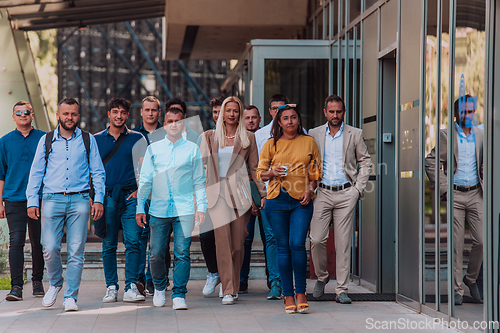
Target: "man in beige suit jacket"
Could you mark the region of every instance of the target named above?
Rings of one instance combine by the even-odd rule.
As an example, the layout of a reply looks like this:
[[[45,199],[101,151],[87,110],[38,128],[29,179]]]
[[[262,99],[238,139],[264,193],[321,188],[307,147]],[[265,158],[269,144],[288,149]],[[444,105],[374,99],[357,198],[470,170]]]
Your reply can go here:
[[[327,120],[326,124],[312,129],[309,133],[315,140],[319,147],[323,163],[324,176],[318,187],[318,192],[314,204],[314,211],[312,219],[310,236],[311,242],[311,255],[318,280],[314,288],[313,296],[317,298],[323,295],[325,286],[330,278],[327,269],[326,245],[329,234],[329,226],[333,217],[336,258],[337,297],[336,301],[342,304],[352,303],[347,294],[349,280],[353,225],[354,209],[358,200],[364,197],[364,192],[372,167],[372,162],[363,138],[362,130],[344,124],[345,104],[339,96],[331,95],[326,99],[324,113]]]
[[[467,103],[463,103],[460,111],[459,100],[455,101],[454,109],[456,120],[453,127],[454,141],[454,157],[453,161],[454,179],[453,205],[454,209],[454,254],[455,258],[454,277],[455,291],[454,300],[456,305],[461,305],[464,292],[462,285],[463,266],[463,256],[465,221],[469,224],[472,241],[472,247],[467,272],[463,278],[463,282],[469,287],[471,296],[478,301],[482,299],[476,282],[483,259],[483,199],[482,192],[483,182],[482,178],[483,154],[483,130],[474,125],[471,120],[475,112],[475,104],[472,97],[467,95]],[[440,195],[444,201],[447,197],[447,178],[446,174],[447,166],[447,146],[448,130],[440,130],[440,163],[444,169],[439,169],[439,181]],[[436,157],[434,148],[425,159],[426,172],[432,184],[435,184],[436,174]]]

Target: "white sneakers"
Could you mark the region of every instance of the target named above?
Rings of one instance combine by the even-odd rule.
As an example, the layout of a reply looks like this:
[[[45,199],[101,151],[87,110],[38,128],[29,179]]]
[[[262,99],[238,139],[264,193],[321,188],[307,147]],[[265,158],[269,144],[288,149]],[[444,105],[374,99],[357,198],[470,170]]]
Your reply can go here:
[[[57,295],[60,290],[61,290],[61,286],[55,287],[51,285],[45,294],[42,301],[42,305],[45,307],[51,307],[56,301]]]
[[[173,309],[176,310],[186,310],[188,309],[184,298],[178,297],[174,297],[172,301],[173,301]]]
[[[232,295],[228,294],[226,295],[224,295],[222,300],[222,304],[225,305],[233,305],[234,303],[234,299]]]
[[[209,273],[207,276],[206,284],[205,285],[202,292],[205,297],[209,296],[214,292],[216,287],[220,282],[220,278],[218,273]]]
[[[66,311],[77,311],[78,309],[78,307],[76,303],[75,299],[70,297],[70,298],[65,299],[64,303],[63,301],[64,309]]]
[[[162,291],[155,289],[153,299],[153,303],[155,307],[162,307],[165,305],[166,299],[165,294],[165,290]]]
[[[117,289],[115,285],[112,285],[107,288],[106,294],[103,298],[103,302],[106,303],[116,302],[117,300]]]
[[[145,301],[145,296],[139,293],[139,292],[135,283],[131,283],[130,286],[130,288],[124,293],[123,300],[125,302],[130,302]]]

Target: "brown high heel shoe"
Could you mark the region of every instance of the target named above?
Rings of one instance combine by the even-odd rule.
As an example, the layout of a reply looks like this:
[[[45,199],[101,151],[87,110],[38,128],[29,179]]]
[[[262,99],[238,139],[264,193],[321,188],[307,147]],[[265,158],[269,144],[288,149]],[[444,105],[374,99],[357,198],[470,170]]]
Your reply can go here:
[[[291,314],[296,312],[297,308],[296,303],[295,305],[295,300],[293,296],[284,296],[285,311],[287,314]]]
[[[297,312],[302,313],[306,313],[309,309],[309,305],[307,301],[307,297],[305,293],[298,293],[297,295],[296,293],[297,305]]]

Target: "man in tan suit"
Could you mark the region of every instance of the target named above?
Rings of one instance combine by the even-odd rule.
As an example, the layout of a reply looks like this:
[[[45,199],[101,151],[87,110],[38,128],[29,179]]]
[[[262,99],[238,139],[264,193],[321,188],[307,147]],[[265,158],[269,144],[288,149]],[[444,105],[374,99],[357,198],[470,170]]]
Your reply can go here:
[[[318,192],[314,204],[314,211],[311,224],[311,254],[318,280],[314,288],[313,296],[317,298],[323,295],[325,286],[330,279],[327,270],[327,264],[326,245],[329,233],[329,225],[333,216],[336,258],[337,295],[336,301],[342,304],[352,303],[347,294],[349,280],[354,210],[358,199],[363,199],[363,195],[372,167],[372,162],[363,138],[362,130],[344,124],[345,104],[339,96],[329,95],[325,102],[324,113],[328,123],[312,129],[309,133],[316,141],[320,150],[323,163],[324,176],[318,187]]]
[[[454,177],[453,181],[454,230],[454,252],[455,260],[454,275],[455,293],[454,297],[455,305],[461,305],[464,291],[461,285],[463,272],[463,254],[465,221],[469,224],[472,241],[472,247],[467,272],[462,281],[468,286],[472,297],[478,301],[482,299],[476,282],[483,259],[483,201],[482,190],[483,182],[482,178],[483,158],[483,130],[477,127],[473,120],[475,115],[475,98],[467,95],[462,103],[458,99],[454,104],[455,121],[453,130],[454,136],[454,159],[453,163]],[[445,173],[447,169],[447,129],[440,131],[440,161],[445,171],[439,169],[439,179],[440,195],[443,200],[447,200],[447,177]],[[435,161],[436,157],[434,148],[425,159],[426,172],[432,184],[435,184],[436,172]]]

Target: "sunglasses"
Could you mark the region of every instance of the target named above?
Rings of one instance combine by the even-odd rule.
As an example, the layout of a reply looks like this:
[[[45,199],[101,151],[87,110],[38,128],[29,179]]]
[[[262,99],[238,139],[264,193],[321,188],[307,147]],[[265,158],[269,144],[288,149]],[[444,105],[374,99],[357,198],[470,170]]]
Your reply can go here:
[[[15,115],[18,116],[22,116],[23,114],[26,115],[31,115],[32,111],[30,110],[19,110],[15,112]]]

